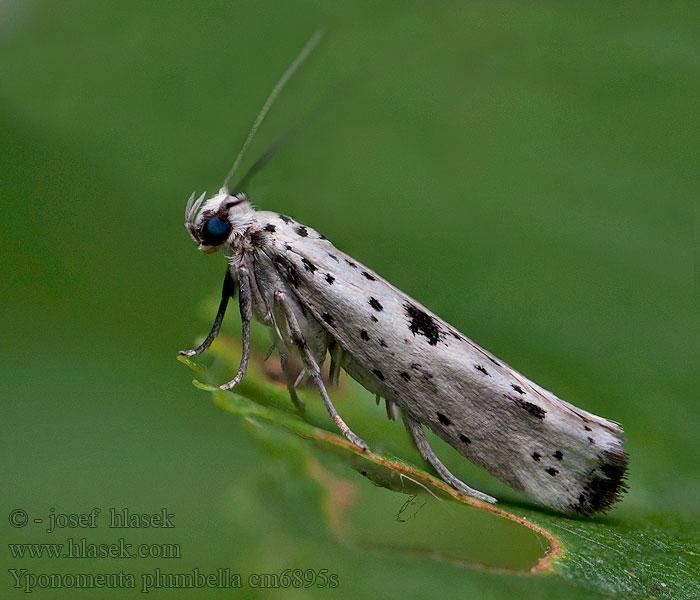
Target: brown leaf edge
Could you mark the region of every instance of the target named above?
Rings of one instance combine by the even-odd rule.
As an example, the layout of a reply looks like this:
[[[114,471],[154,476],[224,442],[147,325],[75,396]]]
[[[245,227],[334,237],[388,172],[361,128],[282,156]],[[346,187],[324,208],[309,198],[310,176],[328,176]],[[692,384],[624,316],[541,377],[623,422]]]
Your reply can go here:
[[[468,562],[444,555],[440,558],[448,562],[454,562],[485,571],[519,575],[528,574],[533,575],[554,572],[553,564],[555,560],[562,557],[563,553],[561,545],[556,537],[549,531],[524,518],[508,512],[493,505],[464,495],[454,489],[443,481],[429,474],[368,450],[364,451],[345,439],[330,433],[317,430],[313,433],[313,440],[331,445],[354,453],[374,463],[385,467],[408,477],[425,483],[437,488],[461,503],[466,504],[478,510],[482,510],[510,520],[528,528],[544,537],[548,542],[550,546],[549,552],[538,559],[537,563],[527,571],[490,566],[482,563]],[[312,470],[317,470],[316,466],[311,466]]]
[[[193,379],[195,387],[212,393],[215,405],[229,413],[251,417],[259,417],[292,430],[304,438],[350,452],[358,456],[412,479],[435,487],[455,500],[479,510],[486,511],[524,526],[541,535],[549,542],[550,549],[544,556],[539,558],[536,564],[527,571],[492,566],[443,555],[442,560],[490,572],[517,575],[534,575],[554,572],[554,561],[564,556],[560,542],[551,532],[524,518],[492,505],[461,494],[443,481],[419,469],[373,452],[369,450],[363,450],[338,435],[319,429],[292,413],[269,406],[261,405],[250,399],[230,391],[226,392]],[[307,461],[308,472],[333,495],[331,486],[319,476],[318,467]]]

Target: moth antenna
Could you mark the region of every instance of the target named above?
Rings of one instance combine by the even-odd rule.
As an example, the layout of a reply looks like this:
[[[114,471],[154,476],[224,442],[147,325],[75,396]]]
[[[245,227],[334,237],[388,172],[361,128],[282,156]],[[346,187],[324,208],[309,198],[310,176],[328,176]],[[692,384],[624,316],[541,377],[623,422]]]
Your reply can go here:
[[[256,174],[261,171],[277,152],[291,143],[309,126],[311,122],[319,117],[321,113],[326,111],[335,101],[338,95],[337,91],[328,98],[301,122],[276,139],[267,147],[263,153],[249,168],[234,187],[231,195],[235,196],[240,192],[244,191],[245,187]]]
[[[234,196],[243,190],[245,186],[252,178],[256,174],[262,169],[277,152],[279,150],[289,141],[291,134],[285,134],[273,142],[256,161],[248,170],[236,185],[231,193]]]
[[[317,30],[312,36],[295,59],[289,66],[277,83],[270,94],[256,118],[246,139],[234,162],[232,167],[225,179],[222,188],[223,191],[228,191],[228,185],[231,179],[236,172],[245,153],[249,145],[277,97],[284,88],[290,78],[309,56],[324,35],[324,30]]]

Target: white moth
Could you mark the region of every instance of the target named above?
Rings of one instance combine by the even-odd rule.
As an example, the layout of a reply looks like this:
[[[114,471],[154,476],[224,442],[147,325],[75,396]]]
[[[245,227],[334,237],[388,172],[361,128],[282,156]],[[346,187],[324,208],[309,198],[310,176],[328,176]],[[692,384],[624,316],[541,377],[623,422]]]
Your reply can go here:
[[[227,185],[245,150],[277,94],[319,40],[316,33],[282,77],[265,104],[220,192],[210,199],[190,197],[186,210],[186,227],[202,252],[209,253],[224,248],[229,262],[220,305],[212,330],[199,348],[181,353],[192,357],[206,350],[218,334],[228,301],[238,285],[242,325],[243,351],[238,373],[222,389],[232,389],[245,375],[249,353],[250,323],[253,316],[270,328],[287,376],[291,399],[301,408],[294,389],[304,376],[313,378],[328,411],[344,435],[364,451],[368,445],[350,430],[333,406],[320,374],[325,358],[330,355],[331,382],[337,382],[340,368],[385,402],[390,419],[400,414],[419,451],[447,483],[466,495],[494,503],[495,499],[469,487],[447,470],[429,446],[423,427],[445,440],[466,458],[540,504],[565,513],[591,514],[608,511],[624,491],[628,460],[619,425],[562,401],[499,360],[391,284],[338,249],[318,232],[282,214],[254,210],[247,197],[236,189],[230,194]],[[304,369],[294,384],[287,364],[287,353],[298,354]]]

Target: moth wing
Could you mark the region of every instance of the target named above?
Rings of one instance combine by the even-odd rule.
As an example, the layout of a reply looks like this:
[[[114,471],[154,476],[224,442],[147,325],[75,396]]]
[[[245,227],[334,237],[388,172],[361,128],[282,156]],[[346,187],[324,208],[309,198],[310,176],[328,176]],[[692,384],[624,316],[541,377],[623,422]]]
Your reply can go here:
[[[300,302],[351,357],[348,372],[367,387],[392,400],[471,461],[542,504],[562,511],[588,514],[609,509],[626,487],[623,480],[629,459],[622,447],[621,428],[616,424],[564,402],[483,349],[433,313],[369,269],[342,252],[314,230],[274,213],[258,213],[266,224],[275,225],[262,247]]]

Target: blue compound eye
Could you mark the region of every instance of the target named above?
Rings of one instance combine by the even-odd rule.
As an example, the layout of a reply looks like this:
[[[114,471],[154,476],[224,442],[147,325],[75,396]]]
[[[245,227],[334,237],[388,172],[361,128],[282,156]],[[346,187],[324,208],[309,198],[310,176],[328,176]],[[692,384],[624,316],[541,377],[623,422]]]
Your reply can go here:
[[[209,246],[217,246],[225,242],[228,237],[232,227],[228,221],[217,217],[213,217],[207,221],[202,231],[203,242]]]

